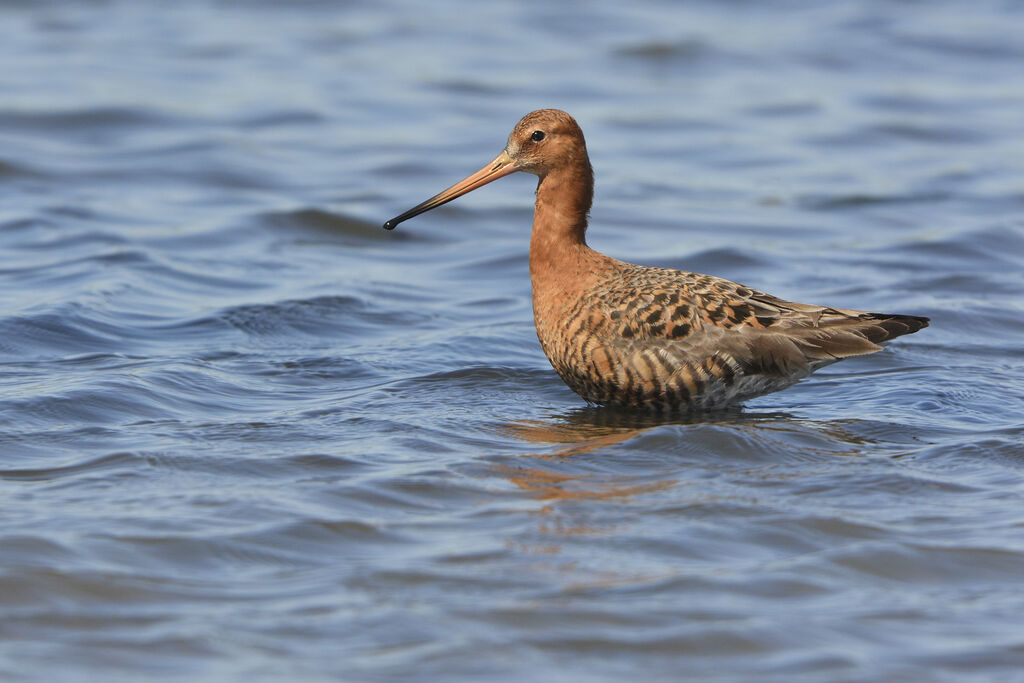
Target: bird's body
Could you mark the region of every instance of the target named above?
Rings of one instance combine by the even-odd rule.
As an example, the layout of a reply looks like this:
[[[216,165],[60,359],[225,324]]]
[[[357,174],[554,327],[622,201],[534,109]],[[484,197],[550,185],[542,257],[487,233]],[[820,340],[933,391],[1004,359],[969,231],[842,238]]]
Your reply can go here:
[[[834,360],[880,351],[879,343],[927,327],[927,318],[873,313],[793,303],[720,278],[688,272],[635,265],[615,260],[588,247],[584,238],[593,191],[593,177],[581,129],[568,114],[557,110],[539,110],[524,117],[515,127],[502,154],[477,173],[385,224],[389,230],[400,222],[519,169],[539,176],[530,252],[534,315],[538,338],[550,362],[569,387],[590,403],[677,411],[717,409],[787,387]]]

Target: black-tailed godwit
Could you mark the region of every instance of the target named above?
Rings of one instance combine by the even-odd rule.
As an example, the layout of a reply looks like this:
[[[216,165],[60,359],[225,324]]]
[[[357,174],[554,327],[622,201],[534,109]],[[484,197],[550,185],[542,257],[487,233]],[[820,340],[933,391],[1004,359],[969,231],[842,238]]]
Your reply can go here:
[[[515,126],[502,153],[481,170],[383,225],[387,229],[512,172],[523,171],[539,176],[530,249],[530,263],[536,331],[546,356],[565,383],[589,403],[673,410],[716,409],[792,385],[819,368],[846,357],[877,352],[880,343],[927,327],[927,317],[883,314],[790,302],[724,279],[682,271],[634,265],[608,257],[588,247],[584,238],[593,195],[593,174],[582,131],[570,114],[547,108],[529,113]]]

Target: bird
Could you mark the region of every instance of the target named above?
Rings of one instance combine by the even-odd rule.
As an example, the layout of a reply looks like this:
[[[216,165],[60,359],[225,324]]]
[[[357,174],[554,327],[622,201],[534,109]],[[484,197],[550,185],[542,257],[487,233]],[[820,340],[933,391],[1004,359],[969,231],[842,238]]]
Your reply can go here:
[[[558,109],[541,109],[525,115],[513,128],[501,153],[479,171],[383,224],[386,230],[515,171],[538,176],[529,258],[534,318],[539,343],[560,378],[588,404],[676,413],[723,410],[758,396],[790,387],[816,370],[844,358],[878,352],[881,343],[928,327],[928,317],[879,313],[792,302],[722,278],[686,271],[630,264],[589,248],[585,238],[593,198],[594,176],[582,130],[573,117]]]

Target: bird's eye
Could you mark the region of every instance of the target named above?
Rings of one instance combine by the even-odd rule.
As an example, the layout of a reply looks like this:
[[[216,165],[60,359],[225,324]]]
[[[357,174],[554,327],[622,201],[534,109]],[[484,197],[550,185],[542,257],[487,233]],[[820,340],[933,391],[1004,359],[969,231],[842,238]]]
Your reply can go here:
[[[531,140],[535,142],[539,142],[545,139],[545,135],[544,131],[539,130],[535,130],[531,136]]]

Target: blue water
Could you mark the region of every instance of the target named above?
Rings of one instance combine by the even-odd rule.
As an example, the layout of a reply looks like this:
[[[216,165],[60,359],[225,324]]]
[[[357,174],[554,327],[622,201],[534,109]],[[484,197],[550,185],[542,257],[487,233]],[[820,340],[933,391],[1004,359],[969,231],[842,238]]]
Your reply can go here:
[[[1024,665],[1024,47],[1019,3],[889,2],[324,3],[122,2],[0,3],[0,677],[9,680],[680,680],[1018,680]],[[662,422],[585,406],[552,372],[533,334],[527,258],[534,178],[519,173],[385,233],[379,224],[490,161],[521,114],[540,107],[565,108],[582,123],[598,179],[589,243],[623,260],[713,273],[797,301],[932,317],[932,326],[873,355],[833,365],[792,389],[752,401],[738,412]]]

